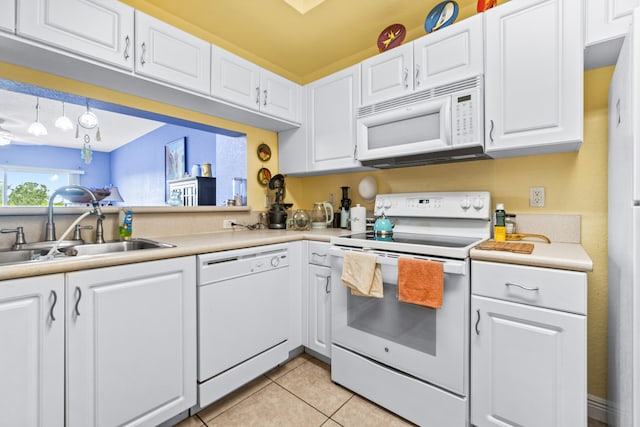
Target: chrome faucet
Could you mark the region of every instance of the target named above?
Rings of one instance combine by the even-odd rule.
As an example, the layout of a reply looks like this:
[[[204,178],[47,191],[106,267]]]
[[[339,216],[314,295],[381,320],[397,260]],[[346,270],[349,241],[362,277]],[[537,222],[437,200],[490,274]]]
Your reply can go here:
[[[88,188],[78,185],[71,185],[59,188],[54,191],[49,200],[48,207],[48,219],[45,230],[45,241],[53,241],[57,240],[56,238],[55,225],[53,219],[53,200],[58,195],[73,195],[75,190],[79,190],[89,195],[92,200],[92,206],[91,213],[97,215],[100,219],[104,219],[105,217],[94,194]]]

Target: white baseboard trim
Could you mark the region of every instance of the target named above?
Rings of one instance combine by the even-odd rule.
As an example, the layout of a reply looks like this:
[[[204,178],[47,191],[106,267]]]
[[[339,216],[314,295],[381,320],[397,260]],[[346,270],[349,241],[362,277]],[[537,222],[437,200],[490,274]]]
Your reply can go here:
[[[599,421],[606,423],[608,422],[609,408],[609,404],[608,400],[589,394],[587,399],[588,409],[588,417],[592,418]]]

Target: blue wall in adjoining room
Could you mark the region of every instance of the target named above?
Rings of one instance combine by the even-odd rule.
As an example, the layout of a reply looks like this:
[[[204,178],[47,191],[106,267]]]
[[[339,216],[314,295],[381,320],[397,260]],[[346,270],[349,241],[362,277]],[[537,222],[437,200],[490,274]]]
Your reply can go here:
[[[124,200],[122,204],[127,205],[129,200],[131,205],[146,206],[156,206],[165,204],[165,167],[164,150],[166,144],[180,138],[185,137],[185,168],[188,173],[192,164],[211,163],[214,170],[216,151],[216,134],[195,129],[172,125],[165,125],[111,152],[111,171],[112,183],[117,186]]]
[[[36,145],[22,145],[18,143],[13,143],[6,146],[0,147],[0,164],[6,165],[58,169],[83,170],[84,174],[80,175],[80,184],[89,187],[101,188],[110,183],[110,154],[108,153],[94,151],[91,164],[86,164],[80,157],[81,142],[78,149]],[[63,181],[59,186],[66,185]]]

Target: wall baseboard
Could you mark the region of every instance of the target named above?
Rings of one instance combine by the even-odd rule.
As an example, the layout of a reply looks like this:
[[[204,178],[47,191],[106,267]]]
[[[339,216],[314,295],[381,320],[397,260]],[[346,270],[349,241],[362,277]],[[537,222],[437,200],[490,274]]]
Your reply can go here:
[[[610,409],[608,400],[589,394],[587,398],[588,412],[588,417],[606,423],[608,422],[609,414]]]

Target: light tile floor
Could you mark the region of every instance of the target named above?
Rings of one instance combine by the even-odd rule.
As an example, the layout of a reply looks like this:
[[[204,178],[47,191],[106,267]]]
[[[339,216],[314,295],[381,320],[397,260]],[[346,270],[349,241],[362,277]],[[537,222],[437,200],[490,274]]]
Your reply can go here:
[[[176,427],[253,426],[297,426],[318,426],[329,427],[346,426],[398,427],[414,425],[331,381],[330,366],[306,354],[302,354],[288,363],[269,372],[215,403],[203,409],[197,414],[179,423]]]
[[[340,427],[393,427],[412,426],[413,424],[336,384],[330,380],[330,366],[306,354],[302,354],[288,363],[269,372],[215,403],[203,409],[197,414],[179,423],[176,427],[226,427],[273,426],[284,427],[291,426],[300,427],[307,426]],[[606,427],[605,423],[589,419],[588,427]]]

